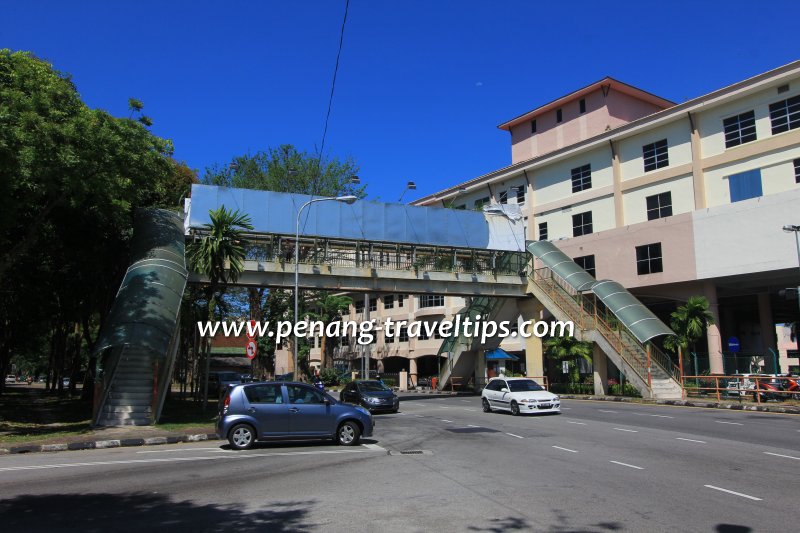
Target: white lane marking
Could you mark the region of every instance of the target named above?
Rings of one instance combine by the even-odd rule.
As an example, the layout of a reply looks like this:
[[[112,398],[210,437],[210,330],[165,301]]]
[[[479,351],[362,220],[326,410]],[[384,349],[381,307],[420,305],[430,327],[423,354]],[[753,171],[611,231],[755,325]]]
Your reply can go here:
[[[215,448],[204,447],[202,448],[187,448],[164,450],[155,450],[137,451],[136,454],[166,453],[182,452],[191,451],[218,451],[222,448],[217,447]]]
[[[561,407],[562,410],[569,410],[573,408],[567,407]]]
[[[703,485],[706,487],[715,490],[735,495],[756,501],[762,501],[762,499],[742,493],[737,492],[730,490],[718,487],[711,485]]]
[[[715,420],[714,422],[722,424],[736,425],[740,426],[744,425],[742,423],[734,422],[721,421]]]
[[[623,466],[635,469],[641,470],[645,469],[644,468],[637,466],[629,464],[616,461],[609,461],[612,463]]]
[[[779,454],[770,452],[762,452],[765,454],[779,457],[788,458],[796,460],[800,460],[800,457],[796,457],[792,456]]]
[[[472,400],[465,400],[463,399],[459,401],[464,402],[470,403],[469,402]]]
[[[686,438],[681,438],[679,437],[675,439],[678,440],[690,442],[706,444],[707,443],[706,441],[690,439]]]
[[[385,448],[381,447],[380,445],[374,444],[363,444],[362,447],[374,450],[385,451]]]
[[[508,435],[516,438],[523,439],[524,437],[515,434],[509,433],[505,433]]]
[[[574,453],[578,453],[578,451],[562,447],[558,446],[552,446],[553,448],[569,452]]]
[[[644,413],[633,412],[632,414],[640,416],[647,416],[664,418],[668,418],[672,419],[674,418],[673,416],[663,415]]]
[[[610,413],[617,413],[616,411],[610,410],[606,410],[600,409],[599,412]]]
[[[420,418],[424,418],[426,416],[422,415],[420,415],[418,414],[413,416]]]
[[[74,463],[51,464],[45,465],[34,465],[0,468],[0,472],[12,471],[35,470],[82,467],[139,464],[162,463],[196,461],[210,461],[222,459],[243,459],[253,457],[261,457],[305,455],[341,454],[352,453],[369,453],[369,450],[359,449],[353,449],[351,450],[324,450],[297,452],[238,453],[231,455],[212,455],[206,456],[139,459]]]
[[[468,424],[467,427],[476,428],[482,427],[483,426]]]
[[[438,406],[442,409],[447,409],[450,407],[448,406]]]
[[[616,427],[612,429],[625,432],[631,432],[636,433],[639,431],[637,430],[633,430],[621,428],[616,428]]]
[[[566,421],[566,423],[581,425],[586,425],[586,423],[574,421]]]
[[[473,411],[471,412],[479,411],[477,409],[469,408],[462,408],[466,411]]]
[[[441,419],[440,419],[442,422],[451,423],[453,422],[451,420]]]

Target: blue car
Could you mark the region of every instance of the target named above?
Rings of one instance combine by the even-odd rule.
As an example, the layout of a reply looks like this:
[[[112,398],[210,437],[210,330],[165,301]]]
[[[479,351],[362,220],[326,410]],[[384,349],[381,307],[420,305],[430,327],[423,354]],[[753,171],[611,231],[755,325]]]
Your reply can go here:
[[[251,448],[256,441],[291,440],[325,440],[332,439],[342,445],[352,446],[357,444],[362,436],[367,437],[372,435],[374,424],[371,414],[364,408],[339,402],[309,384],[290,382],[260,382],[235,385],[229,387],[220,405],[217,433],[223,438],[227,438],[233,449],[242,450]]]

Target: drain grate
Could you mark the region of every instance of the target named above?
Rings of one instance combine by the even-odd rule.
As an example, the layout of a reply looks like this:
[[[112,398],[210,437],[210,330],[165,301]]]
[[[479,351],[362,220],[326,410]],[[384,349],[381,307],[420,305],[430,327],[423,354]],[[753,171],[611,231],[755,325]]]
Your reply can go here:
[[[422,454],[424,453],[423,450],[405,450],[400,452],[401,455],[413,455]]]

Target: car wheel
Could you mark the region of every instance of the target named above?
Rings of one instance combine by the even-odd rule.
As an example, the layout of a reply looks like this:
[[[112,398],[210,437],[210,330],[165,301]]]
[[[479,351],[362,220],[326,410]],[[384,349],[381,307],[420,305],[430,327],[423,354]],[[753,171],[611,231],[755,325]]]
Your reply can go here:
[[[482,398],[482,404],[483,412],[488,413],[492,412],[491,406],[486,398]]]
[[[341,424],[337,430],[337,441],[340,445],[351,446],[358,444],[361,435],[361,431],[358,425],[355,422],[347,421]]]
[[[231,446],[237,450],[245,450],[252,447],[256,439],[253,427],[247,424],[240,424],[233,427],[230,432],[228,439]]]
[[[516,416],[520,414],[520,411],[519,406],[516,401],[512,401],[510,405],[512,415]]]

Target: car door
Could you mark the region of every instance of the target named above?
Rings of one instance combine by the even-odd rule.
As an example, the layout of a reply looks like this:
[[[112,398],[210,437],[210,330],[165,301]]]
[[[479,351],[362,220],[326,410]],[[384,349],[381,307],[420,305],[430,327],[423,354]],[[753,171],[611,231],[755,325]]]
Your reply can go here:
[[[493,380],[495,387],[494,398],[494,402],[493,406],[499,408],[506,409],[510,409],[509,392],[502,392],[502,389],[508,388],[507,382],[501,379]]]
[[[255,419],[258,425],[257,432],[263,438],[286,437],[289,432],[289,407],[279,384],[260,384],[244,387],[244,392],[247,403],[247,413]]]
[[[344,402],[351,403],[357,405],[359,404],[358,392],[356,382],[350,382],[345,389],[344,398]]]
[[[321,392],[310,386],[294,384],[286,385],[289,404],[289,432],[292,437],[305,437],[333,435],[335,419],[331,412],[331,406]]]

